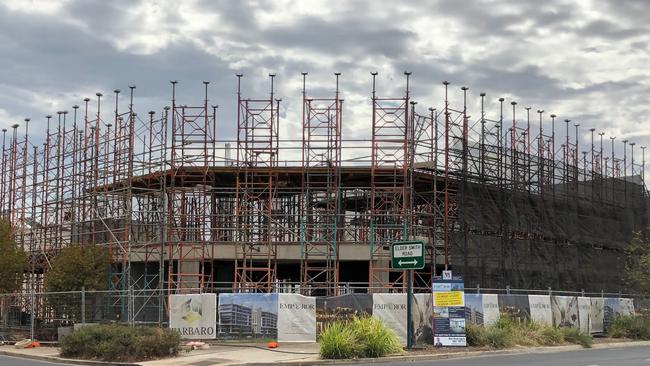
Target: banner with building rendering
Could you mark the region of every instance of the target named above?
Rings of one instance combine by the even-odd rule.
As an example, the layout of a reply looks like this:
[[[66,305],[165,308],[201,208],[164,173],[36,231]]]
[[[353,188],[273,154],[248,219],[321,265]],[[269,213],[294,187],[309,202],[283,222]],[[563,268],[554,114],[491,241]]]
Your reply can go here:
[[[219,339],[249,339],[256,340],[277,339],[278,331],[278,293],[272,293],[268,294],[260,293],[223,293],[219,295]]]
[[[603,303],[603,327],[604,331],[608,330],[609,326],[616,316],[627,316],[635,314],[634,304],[633,299],[629,298],[604,298]]]
[[[174,329],[187,339],[245,339],[253,341],[278,340],[282,342],[315,342],[320,329],[335,321],[344,321],[356,316],[376,316],[395,332],[402,343],[406,344],[407,315],[406,310],[406,294],[352,294],[340,296],[315,298],[294,294],[237,293],[219,295],[218,302],[215,294],[201,294],[171,295],[170,300],[170,328]],[[412,319],[416,344],[461,345],[466,321],[481,325],[491,325],[502,315],[562,327],[576,327],[586,332],[597,333],[605,331],[616,315],[634,315],[634,300],[627,298],[593,298],[569,296],[490,294],[463,294],[462,283],[436,283],[433,293],[414,295]]]
[[[485,325],[484,317],[483,300],[483,294],[464,294],[465,309],[465,313],[466,321],[478,325]]]
[[[170,328],[179,332],[184,339],[215,339],[217,336],[217,314],[216,310],[217,306],[217,299],[216,294],[187,294],[183,295],[170,295]]]
[[[479,325],[490,325],[495,323],[499,318],[498,295],[494,294],[465,294],[465,313],[466,321]]]

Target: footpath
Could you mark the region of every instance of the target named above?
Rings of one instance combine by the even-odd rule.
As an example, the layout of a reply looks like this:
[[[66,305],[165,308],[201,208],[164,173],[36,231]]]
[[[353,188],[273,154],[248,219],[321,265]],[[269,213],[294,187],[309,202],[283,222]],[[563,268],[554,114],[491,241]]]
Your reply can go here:
[[[310,343],[308,344],[284,344],[276,349],[270,349],[254,344],[221,344],[211,345],[209,349],[200,349],[187,352],[182,350],[178,357],[157,360],[132,363],[122,363],[67,359],[59,357],[59,349],[55,347],[44,347],[29,349],[16,349],[12,346],[0,346],[0,355],[4,355],[46,361],[56,363],[77,365],[132,366],[227,366],[231,365],[248,366],[267,366],[272,364],[286,366],[300,366],[396,362],[420,361],[493,355],[545,353],[549,353],[584,349],[578,345],[557,346],[549,347],[524,347],[501,350],[490,350],[471,348],[463,348],[423,349],[410,351],[400,355],[370,359],[338,360],[321,360],[318,355],[318,344]],[[650,341],[624,341],[622,342],[600,342],[593,345],[594,349],[607,348],[617,348],[641,346],[650,346]]]

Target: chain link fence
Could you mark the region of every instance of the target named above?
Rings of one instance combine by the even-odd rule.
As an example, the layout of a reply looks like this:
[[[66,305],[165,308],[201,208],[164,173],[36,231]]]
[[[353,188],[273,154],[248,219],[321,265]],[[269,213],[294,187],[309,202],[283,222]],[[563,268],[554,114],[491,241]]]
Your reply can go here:
[[[32,293],[0,294],[0,339],[19,339],[32,337],[44,341],[56,341],[62,332],[70,331],[75,325],[90,323],[119,323],[133,325],[147,325],[168,326],[168,296],[177,293],[233,293],[233,285],[224,283],[202,288],[187,288],[173,291],[158,289],[138,289],[102,291],[38,292]],[[465,287],[465,293],[481,293],[504,294],[574,296],[601,297],[624,297],[634,299],[636,309],[650,309],[650,294],[636,294],[555,290],[550,288],[545,290],[518,289],[509,287],[498,289],[481,287]],[[336,291],[339,295],[359,293],[382,292],[401,293],[404,289],[370,288],[361,283],[345,283]],[[318,290],[301,288],[299,284],[283,283],[275,287],[277,293],[299,293],[318,297]],[[429,288],[415,288],[413,292],[420,293],[430,292]]]

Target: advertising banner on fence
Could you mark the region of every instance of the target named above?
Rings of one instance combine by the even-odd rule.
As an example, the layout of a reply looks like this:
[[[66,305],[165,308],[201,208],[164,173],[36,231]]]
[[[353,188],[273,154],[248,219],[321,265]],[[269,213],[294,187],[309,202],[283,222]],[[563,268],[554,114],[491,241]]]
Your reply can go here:
[[[613,321],[615,314],[615,310],[616,312],[618,308],[619,298],[604,298],[603,303],[604,303],[603,310],[603,330],[608,332],[609,324]]]
[[[586,297],[577,297],[578,307],[579,327],[582,332],[589,333],[591,332],[591,302],[590,298]]]
[[[553,319],[553,325],[556,327],[570,327],[579,328],[578,301],[577,297],[565,296],[551,296],[551,307]]]
[[[482,302],[483,294],[464,294],[465,312],[465,317],[466,321],[478,325],[485,325],[484,320],[483,300]]]
[[[434,309],[434,345],[441,346],[466,346],[465,325],[466,320],[465,315],[464,282],[461,278],[448,279],[434,278],[432,285]]]
[[[604,331],[607,331],[609,326],[613,320],[615,316],[620,315],[635,315],[634,304],[633,299],[629,298],[604,298],[604,305],[603,309],[604,315],[603,314]]]
[[[297,294],[278,294],[278,315],[277,330],[279,342],[316,342],[316,297],[309,297]]]
[[[500,314],[524,321],[530,319],[531,315],[531,311],[530,306],[529,299],[528,295],[503,294],[499,294],[498,297],[499,308]]]
[[[552,326],[553,322],[551,307],[551,301],[549,295],[528,295],[528,299],[530,311],[530,316],[531,320],[541,324]]]
[[[277,335],[278,311],[278,294],[246,293],[223,293],[219,295],[219,334],[222,339],[247,339],[251,338],[276,339]]]
[[[217,299],[216,294],[189,294],[185,295],[171,295],[170,300],[170,328],[179,332],[184,339],[215,339],[217,336]]]
[[[402,344],[402,345],[406,345],[407,337],[407,294],[385,294],[379,293],[377,294],[373,294],[373,310],[372,315],[382,320],[387,327],[393,330]]]
[[[490,325],[496,323],[499,318],[498,295],[496,294],[482,294],[483,315],[483,319],[484,325]]]
[[[355,316],[372,315],[372,309],[373,299],[372,294],[346,294],[346,295],[327,297],[320,297],[316,299],[317,334],[334,321],[347,321]]]
[[[634,302],[632,298],[620,298],[619,303],[619,309],[617,313],[617,314],[622,315],[634,315],[635,311]]]
[[[479,325],[490,325],[495,323],[499,318],[498,296],[495,294],[464,294],[465,304],[465,317],[467,322]]]
[[[591,333],[599,333],[604,331],[604,298],[590,298],[591,308],[591,312],[590,327]]]
[[[431,293],[419,293],[413,295],[412,319],[416,345],[433,344],[433,332],[432,328],[433,314],[433,297]]]

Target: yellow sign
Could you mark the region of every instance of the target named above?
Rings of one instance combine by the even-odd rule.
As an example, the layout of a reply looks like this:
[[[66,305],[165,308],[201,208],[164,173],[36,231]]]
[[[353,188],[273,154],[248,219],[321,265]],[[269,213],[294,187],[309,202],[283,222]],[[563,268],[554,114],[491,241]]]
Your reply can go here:
[[[464,306],[463,295],[463,291],[452,291],[450,292],[434,292],[434,306],[438,307],[459,306]]]

